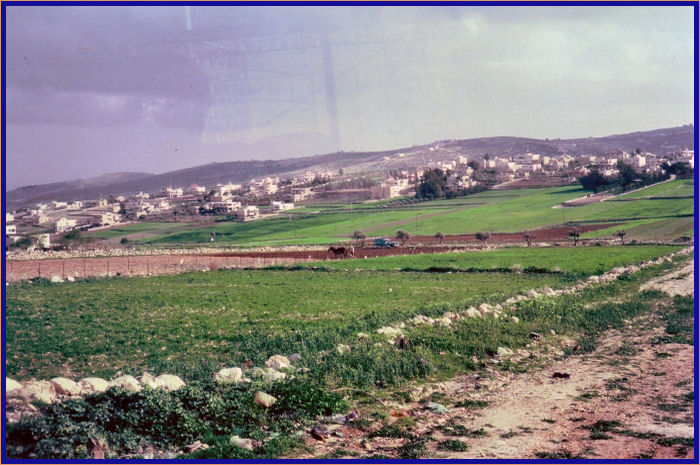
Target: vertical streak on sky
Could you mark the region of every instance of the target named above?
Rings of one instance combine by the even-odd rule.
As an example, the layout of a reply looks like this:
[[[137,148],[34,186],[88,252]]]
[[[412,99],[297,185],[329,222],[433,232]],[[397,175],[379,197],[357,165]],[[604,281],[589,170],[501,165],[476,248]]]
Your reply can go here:
[[[340,149],[339,124],[338,119],[336,98],[335,79],[333,64],[332,51],[330,46],[328,34],[324,33],[322,39],[322,49],[324,72],[327,108],[332,141],[335,150]]]
[[[192,30],[191,12],[191,8],[189,5],[184,7],[185,9],[185,27],[187,31]]]

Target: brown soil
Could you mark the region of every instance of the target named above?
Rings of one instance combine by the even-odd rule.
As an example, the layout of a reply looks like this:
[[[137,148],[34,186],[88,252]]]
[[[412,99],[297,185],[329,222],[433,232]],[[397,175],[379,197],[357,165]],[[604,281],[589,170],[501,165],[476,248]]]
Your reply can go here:
[[[631,321],[622,331],[608,331],[602,338],[598,348],[593,353],[565,358],[555,352],[566,346],[571,347],[576,342],[558,338],[558,347],[534,342],[528,354],[518,354],[530,364],[528,372],[517,374],[497,371],[487,366],[482,372],[483,377],[473,374],[459,376],[449,381],[422,386],[413,391],[412,397],[420,401],[389,405],[389,411],[405,412],[414,424],[411,431],[416,437],[426,439],[423,457],[461,459],[527,459],[550,458],[625,459],[645,458],[656,459],[693,459],[693,422],[693,400],[686,397],[693,392],[693,345],[658,343],[665,329],[650,316]],[[397,448],[407,443],[408,439],[368,438],[368,432],[378,428],[381,422],[375,422],[364,431],[352,426],[336,426],[344,438],[331,437],[323,443],[308,437],[307,444],[314,449],[306,458],[317,457],[340,450],[334,457],[368,457],[376,453],[397,458]],[[437,414],[425,409],[425,398],[440,393],[439,402],[448,407],[447,414]],[[447,440],[459,440],[467,446],[467,450],[458,452],[438,449],[438,444]],[[453,405],[465,399],[486,400],[490,405],[483,409],[459,407]],[[465,428],[457,437],[445,434],[445,425]],[[552,378],[554,372],[569,374],[567,379]],[[481,430],[482,434],[463,434]]]

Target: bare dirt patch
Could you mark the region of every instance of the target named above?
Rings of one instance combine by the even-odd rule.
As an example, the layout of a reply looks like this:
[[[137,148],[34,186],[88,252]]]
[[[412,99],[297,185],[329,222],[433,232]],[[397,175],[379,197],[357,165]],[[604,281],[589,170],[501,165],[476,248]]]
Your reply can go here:
[[[643,285],[639,290],[656,289],[665,292],[672,296],[679,295],[687,296],[692,294],[694,290],[694,263],[691,262],[683,268],[674,272],[650,281]]]

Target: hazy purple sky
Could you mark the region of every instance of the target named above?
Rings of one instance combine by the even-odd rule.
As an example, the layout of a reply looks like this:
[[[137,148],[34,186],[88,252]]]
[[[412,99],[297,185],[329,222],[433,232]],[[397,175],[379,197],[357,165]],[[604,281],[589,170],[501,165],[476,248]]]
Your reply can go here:
[[[693,121],[693,7],[255,7],[21,7],[7,6],[7,188],[126,171],[162,172],[215,161],[299,156],[338,150],[378,150],[446,139],[499,135],[542,137],[586,137],[685,124]]]

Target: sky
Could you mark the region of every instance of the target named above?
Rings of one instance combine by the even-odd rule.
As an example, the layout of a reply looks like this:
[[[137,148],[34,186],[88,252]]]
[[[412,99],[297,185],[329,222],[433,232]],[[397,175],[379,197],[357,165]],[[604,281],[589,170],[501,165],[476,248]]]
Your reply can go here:
[[[343,7],[133,6],[6,6],[6,189],[125,171],[159,173],[213,162],[305,156],[336,151],[370,151],[404,147],[439,140],[506,135],[542,138],[592,137],[687,124],[693,121],[693,10],[691,6],[608,7],[347,6]]]

